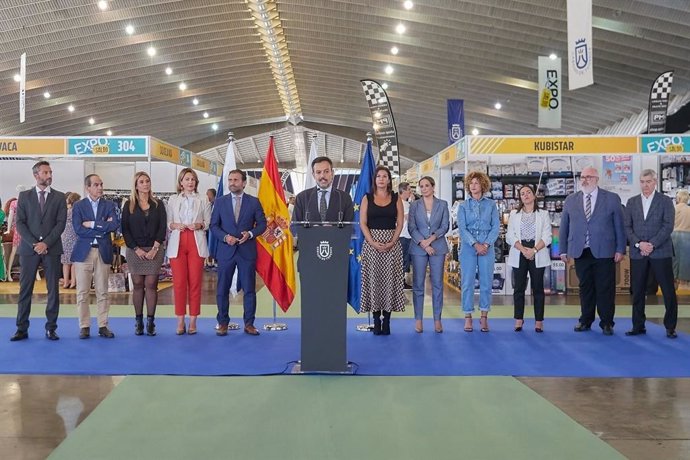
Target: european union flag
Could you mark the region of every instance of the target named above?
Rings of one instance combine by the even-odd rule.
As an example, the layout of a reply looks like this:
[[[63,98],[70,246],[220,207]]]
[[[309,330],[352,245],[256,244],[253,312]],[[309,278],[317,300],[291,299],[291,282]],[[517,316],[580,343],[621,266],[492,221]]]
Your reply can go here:
[[[348,303],[359,313],[360,309],[361,293],[361,254],[364,238],[359,225],[355,225],[353,236],[350,244],[349,257],[348,298]],[[374,177],[375,165],[372,149],[372,141],[368,139],[366,151],[363,158],[362,167],[356,189],[354,199],[354,221],[359,222],[360,218],[360,207],[363,197],[371,191]]]

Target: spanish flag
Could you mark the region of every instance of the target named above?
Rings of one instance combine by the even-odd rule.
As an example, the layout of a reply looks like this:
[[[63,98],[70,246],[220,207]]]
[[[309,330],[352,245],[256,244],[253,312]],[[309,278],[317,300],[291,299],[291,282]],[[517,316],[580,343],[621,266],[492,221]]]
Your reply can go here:
[[[257,264],[256,269],[281,309],[286,312],[293,301],[296,288],[293,252],[293,238],[290,231],[289,222],[290,218],[275,157],[273,136],[271,137],[267,154],[259,185],[258,198],[261,204],[267,220],[267,229],[257,240]]]

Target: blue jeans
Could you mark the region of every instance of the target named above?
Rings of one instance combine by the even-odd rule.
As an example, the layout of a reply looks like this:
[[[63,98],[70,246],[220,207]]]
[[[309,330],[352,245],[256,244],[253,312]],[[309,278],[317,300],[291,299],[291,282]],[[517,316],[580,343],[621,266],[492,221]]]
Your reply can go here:
[[[492,244],[489,248],[486,255],[479,257],[473,247],[463,243],[460,249],[460,260],[462,275],[462,309],[465,314],[471,314],[474,310],[474,289],[475,275],[478,269],[479,275],[479,285],[480,289],[479,304],[480,311],[487,312],[491,310],[491,301],[494,264],[494,249]]]

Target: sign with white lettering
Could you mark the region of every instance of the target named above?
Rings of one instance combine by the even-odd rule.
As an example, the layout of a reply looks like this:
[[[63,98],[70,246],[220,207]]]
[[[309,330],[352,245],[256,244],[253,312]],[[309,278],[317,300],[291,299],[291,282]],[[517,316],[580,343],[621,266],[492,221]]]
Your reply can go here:
[[[147,156],[145,137],[109,137],[72,137],[68,138],[68,155],[89,156],[111,155],[126,156]]]
[[[663,154],[686,153],[690,152],[690,136],[674,135],[645,135],[640,137],[640,150],[642,153]]]

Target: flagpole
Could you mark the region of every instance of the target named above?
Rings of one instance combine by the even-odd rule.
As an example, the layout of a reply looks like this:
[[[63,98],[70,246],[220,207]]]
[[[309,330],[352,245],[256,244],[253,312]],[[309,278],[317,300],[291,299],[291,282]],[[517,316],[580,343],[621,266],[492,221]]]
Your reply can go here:
[[[262,327],[266,331],[283,331],[288,329],[287,324],[283,323],[278,323],[276,315],[277,315],[277,307],[276,309],[277,304],[275,299],[273,299],[273,323],[266,324]]]
[[[359,324],[355,327],[358,332],[370,332],[372,331],[374,327],[371,323],[371,316],[370,312],[367,312],[367,324],[363,323]],[[367,132],[366,134],[367,138],[367,143],[372,142],[373,142],[373,136],[371,132]],[[364,161],[364,158],[362,158],[362,161]]]

